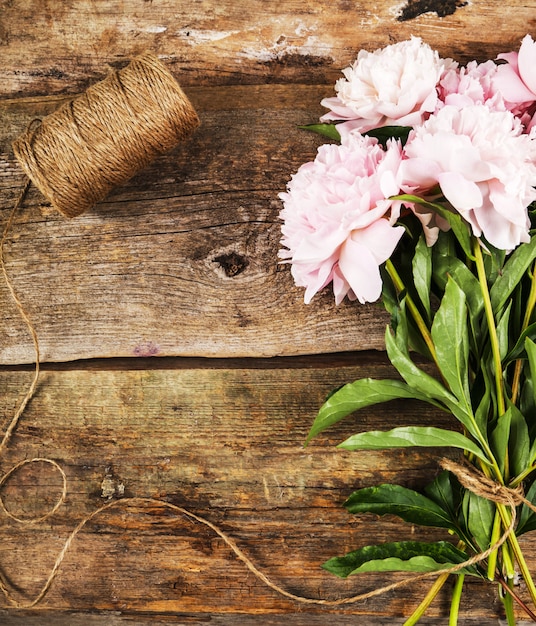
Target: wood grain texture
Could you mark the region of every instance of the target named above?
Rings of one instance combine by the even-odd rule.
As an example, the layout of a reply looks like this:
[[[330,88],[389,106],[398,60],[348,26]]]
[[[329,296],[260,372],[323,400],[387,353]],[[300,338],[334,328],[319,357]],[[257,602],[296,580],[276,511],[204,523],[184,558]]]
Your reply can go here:
[[[166,616],[150,614],[143,616],[139,614],[134,615],[117,612],[73,613],[46,611],[30,613],[23,611],[16,613],[0,610],[0,617],[4,626],[70,626],[155,626],[184,625],[202,623],[198,617],[185,614],[170,614]],[[211,613],[209,623],[213,626],[291,626],[301,626],[305,624],[313,626],[325,626],[327,620],[325,615],[300,614],[268,615],[219,614]],[[366,626],[403,626],[405,618],[375,616],[366,616]],[[495,618],[467,617],[459,622],[460,626],[503,626],[504,622]],[[355,615],[329,615],[329,623],[339,626],[355,626],[358,622]],[[425,618],[419,621],[419,626],[445,626],[445,617]],[[519,620],[516,626],[532,626],[533,622]]]
[[[285,599],[259,582],[211,530],[153,503],[122,506],[121,498],[148,497],[182,506],[222,527],[265,574],[288,591],[309,597],[336,598],[371,589],[397,578],[374,575],[341,581],[318,567],[329,557],[377,540],[447,538],[442,533],[401,524],[396,518],[348,515],[340,505],[353,489],[382,482],[396,482],[419,489],[436,474],[439,450],[351,453],[336,449],[335,444],[356,430],[419,423],[431,417],[419,403],[392,404],[364,412],[359,421],[342,423],[304,449],[302,445],[314,414],[326,393],[342,383],[360,376],[389,376],[392,369],[379,355],[343,356],[335,368],[324,360],[312,359],[308,367],[283,359],[274,368],[270,362],[257,362],[253,368],[221,366],[216,369],[190,367],[186,360],[166,364],[166,369],[48,369],[1,465],[4,471],[21,459],[46,456],[56,460],[68,473],[68,500],[53,518],[35,526],[23,526],[2,517],[0,540],[3,545],[0,568],[19,602],[36,595],[66,537],[78,522],[104,503],[119,499],[117,506],[95,517],[77,536],[49,593],[35,611],[119,611],[121,615],[151,614],[158,623],[169,615],[184,615],[194,624],[215,613],[230,624],[232,615],[273,615],[292,614],[321,616],[352,615],[381,621],[406,616],[428,589],[426,583],[413,584],[407,589],[338,609],[304,605]],[[9,479],[2,491],[3,504],[14,514],[31,519],[56,502],[62,481],[54,469],[37,464],[24,467]],[[499,614],[493,599],[494,588],[469,580],[463,610],[467,615],[489,621]],[[0,374],[0,389],[6,407],[15,406],[29,372],[4,370]],[[433,605],[429,616],[439,618],[445,609],[446,594]],[[436,425],[453,426],[444,415],[436,415]],[[529,544],[528,559],[536,556]]]
[[[467,2],[456,0],[382,0],[373,3],[351,0],[306,2],[298,0],[267,2],[260,0],[198,0],[194,3],[168,0],[79,0],[75,3],[35,2],[28,0],[2,0],[0,6],[0,98],[84,91],[90,82],[104,77],[107,65],[122,65],[130,57],[150,47],[169,62],[184,84],[200,84],[331,83],[354,58],[359,47],[374,49],[416,34],[421,36],[444,55],[464,60],[493,58],[498,53],[514,48],[525,33],[535,30],[535,0],[516,1],[478,0]],[[410,15],[414,18],[400,21],[401,17]]]
[[[20,525],[0,514],[0,574],[17,600],[28,601],[39,591],[62,545],[76,524],[108,502],[118,504],[91,520],[75,539],[47,596],[34,610],[16,610],[0,602],[0,623],[6,626],[151,626],[210,623],[218,626],[401,625],[429,588],[424,582],[357,604],[337,609],[299,605],[264,587],[210,529],[171,512],[165,502],[182,506],[220,526],[267,576],[290,592],[318,598],[348,596],[386,583],[384,575],[341,581],[320,569],[323,560],[366,543],[405,538],[437,538],[444,535],[405,524],[394,518],[350,517],[340,505],[354,488],[390,481],[419,489],[436,473],[439,450],[352,454],[335,449],[336,444],[354,431],[410,424],[452,426],[445,417],[414,403],[394,403],[365,412],[302,447],[309,425],[328,391],[360,376],[391,376],[391,370],[381,351],[387,318],[377,306],[335,305],[329,289],[304,306],[302,289],[294,288],[288,267],[278,265],[280,193],[298,166],[313,157],[321,139],[296,128],[319,118],[321,97],[333,94],[333,84],[361,47],[371,50],[417,34],[444,55],[462,61],[491,58],[516,46],[535,26],[535,1],[439,0],[364,1],[160,0],[0,0],[0,225],[4,224],[24,180],[10,143],[35,117],[42,117],[142,51],[151,49],[169,66],[198,110],[203,125],[192,137],[79,218],[70,221],[55,213],[33,188],[9,235],[5,251],[9,273],[36,327],[45,364],[37,391],[0,462],[2,474],[19,461],[41,456],[56,459],[68,474],[68,498],[55,516],[36,526]],[[29,385],[33,355],[29,334],[0,280],[0,433],[4,430]],[[26,466],[10,478],[0,493],[10,512],[32,519],[54,504],[62,487],[58,474],[42,463]],[[495,588],[468,579],[461,609],[465,626],[501,624]],[[448,589],[432,605],[422,626],[444,625],[448,611]],[[148,497],[161,502],[128,507],[127,497]],[[526,539],[523,544],[531,566],[536,564],[536,548]]]
[[[281,202],[276,195],[305,158],[313,158],[321,139],[296,127],[319,119],[319,101],[327,88],[320,86],[191,87],[188,93],[201,118],[201,126],[194,136],[82,216],[69,220],[50,208],[37,190],[33,190],[10,232],[4,254],[13,283],[39,333],[43,361],[62,361],[98,357],[137,356],[268,356],[382,348],[386,318],[377,305],[361,307],[346,302],[337,308],[328,289],[309,305],[303,305],[303,289],[294,287],[289,268],[278,263]],[[58,106],[57,98],[10,102],[0,106],[0,215],[4,223],[24,178],[9,145],[31,119],[50,113]],[[0,284],[0,363],[24,363],[33,361],[32,343],[4,284]]]

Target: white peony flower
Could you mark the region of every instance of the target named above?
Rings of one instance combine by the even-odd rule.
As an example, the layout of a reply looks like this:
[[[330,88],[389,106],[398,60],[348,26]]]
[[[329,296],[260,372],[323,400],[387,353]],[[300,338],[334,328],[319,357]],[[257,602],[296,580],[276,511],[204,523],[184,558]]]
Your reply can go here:
[[[416,37],[409,40],[394,44],[370,53],[364,50],[360,51],[353,65],[343,70],[344,78],[339,79],[335,86],[337,97],[323,99],[321,104],[332,110],[321,118],[323,122],[344,120],[338,127],[343,133],[356,128],[362,132],[378,127],[391,125],[412,126],[420,124],[436,109],[438,98],[436,87],[445,68],[453,65],[454,61],[441,59],[438,54]]]

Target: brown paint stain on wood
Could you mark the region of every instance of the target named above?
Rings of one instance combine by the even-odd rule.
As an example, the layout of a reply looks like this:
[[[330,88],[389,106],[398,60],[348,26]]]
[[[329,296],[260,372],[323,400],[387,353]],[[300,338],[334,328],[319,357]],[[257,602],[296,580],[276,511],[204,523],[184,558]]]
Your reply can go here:
[[[454,14],[457,9],[467,6],[468,2],[461,0],[410,0],[402,9],[397,19],[402,22],[414,19],[421,15],[428,13],[435,13],[440,19]]]

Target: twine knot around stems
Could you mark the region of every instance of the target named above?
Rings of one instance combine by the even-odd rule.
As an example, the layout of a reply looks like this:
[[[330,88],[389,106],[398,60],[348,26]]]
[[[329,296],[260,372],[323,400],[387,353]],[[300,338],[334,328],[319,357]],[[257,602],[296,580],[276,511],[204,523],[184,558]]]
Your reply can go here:
[[[499,483],[486,476],[480,471],[472,465],[466,462],[462,464],[456,462],[450,459],[444,458],[440,461],[440,466],[444,469],[454,474],[462,486],[476,495],[495,503],[506,505],[512,508],[515,517],[515,507],[521,504],[525,504],[532,510],[536,512],[536,507],[529,501],[525,498],[522,484],[514,488]]]
[[[176,80],[160,60],[149,51],[135,58],[123,69],[111,72],[104,80],[89,87],[86,92],[70,101],[51,114],[43,118],[40,125],[31,124],[13,143],[13,150],[24,171],[51,204],[67,217],[77,216],[104,199],[113,188],[124,183],[162,154],[167,153],[196,129],[200,122],[197,113]]]

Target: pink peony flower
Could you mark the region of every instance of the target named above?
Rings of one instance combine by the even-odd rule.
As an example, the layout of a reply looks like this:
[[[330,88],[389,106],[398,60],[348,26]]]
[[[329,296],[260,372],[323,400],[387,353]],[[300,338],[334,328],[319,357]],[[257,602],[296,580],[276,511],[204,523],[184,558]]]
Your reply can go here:
[[[494,82],[494,87],[502,96],[505,101],[507,109],[511,111],[520,118],[528,131],[535,125],[536,99],[536,44],[530,35],[526,35],[522,41],[519,51],[499,54],[497,58],[508,62],[499,66]]]
[[[341,145],[327,144],[321,146],[314,161],[302,165],[287,186],[287,191],[279,196],[285,205],[279,216],[283,219],[281,257],[292,264],[291,272],[297,285],[306,288],[304,299],[307,304],[317,292],[332,281],[336,304],[340,303],[346,295],[351,300],[358,299],[361,303],[375,301],[380,297],[382,285],[379,266],[390,257],[404,231],[403,227],[393,225],[399,214],[400,206],[388,200],[389,196],[396,195],[400,189],[397,178],[401,157],[401,145],[392,141],[384,151],[375,139],[364,137],[358,133],[351,133],[343,139]]]
[[[402,188],[407,192],[422,196],[437,192],[437,184],[449,203],[470,225],[475,236],[484,236],[489,243],[500,249],[510,251],[521,243],[530,241],[527,207],[536,197],[535,142],[523,132],[522,125],[509,111],[495,111],[484,105],[472,105],[461,109],[447,105],[410,133],[405,149],[406,160],[401,164]]]
[[[440,59],[438,53],[422,42],[420,38],[413,37],[409,40],[397,43],[370,53],[364,50],[360,51],[354,64],[343,70],[344,77],[337,81],[335,87],[338,96],[322,100],[321,104],[331,110],[322,117],[321,121],[345,121],[337,127],[343,134],[355,128],[362,132],[382,126],[393,125],[409,126],[420,124],[437,106],[437,97],[436,86],[446,66],[450,66],[453,62]]]
[[[489,107],[498,110],[506,110],[501,94],[495,88],[494,80],[499,67],[492,61],[481,63],[472,61],[464,67],[460,67],[454,64],[446,68],[439,82],[438,89],[440,108],[444,105],[451,105],[460,108],[474,104],[485,104]]]

